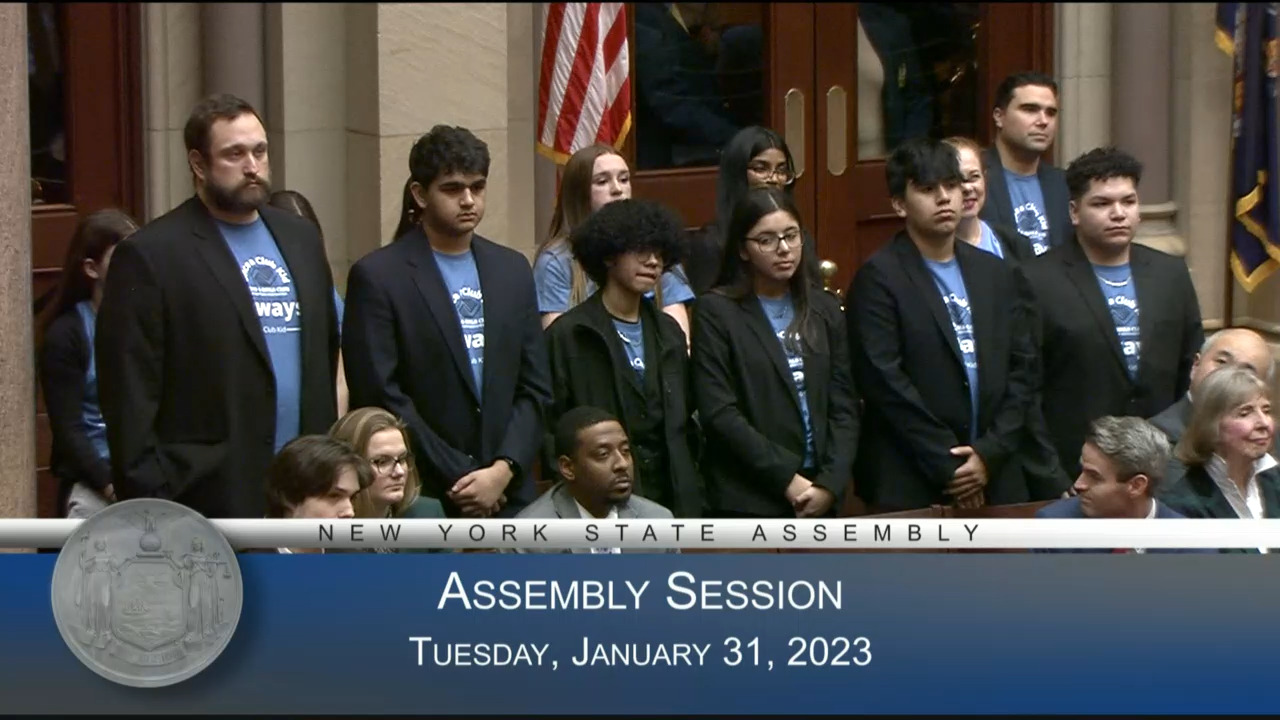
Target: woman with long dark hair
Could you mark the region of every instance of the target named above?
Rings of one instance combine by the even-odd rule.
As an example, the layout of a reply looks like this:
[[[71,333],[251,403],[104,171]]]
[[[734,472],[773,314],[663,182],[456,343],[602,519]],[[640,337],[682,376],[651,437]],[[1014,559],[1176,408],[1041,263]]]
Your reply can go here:
[[[832,513],[851,482],[858,423],[844,318],[835,298],[815,287],[803,275],[804,246],[800,216],[789,194],[774,186],[749,190],[736,204],[728,225],[718,285],[698,300],[693,320],[692,361],[696,406],[706,442],[702,465],[712,517],[819,517]]]
[[[116,246],[140,227],[128,214],[116,209],[104,209],[85,216],[77,226],[66,255],[62,272],[50,301],[36,322],[39,375],[52,433],[51,470],[59,480],[58,508],[70,518],[85,518],[114,500],[105,425],[98,402],[98,389],[94,347],[95,324],[112,255]]]
[[[716,217],[709,225],[691,234],[685,267],[690,284],[697,295],[705,293],[715,285],[721,270],[720,265],[726,243],[726,235],[735,204],[754,188],[772,187],[783,191],[789,196],[793,193],[796,176],[793,156],[781,135],[771,129],[760,126],[749,126],[739,131],[722,150],[716,186]],[[803,277],[821,288],[822,284],[815,241],[811,235],[802,231],[805,244],[802,262]]]

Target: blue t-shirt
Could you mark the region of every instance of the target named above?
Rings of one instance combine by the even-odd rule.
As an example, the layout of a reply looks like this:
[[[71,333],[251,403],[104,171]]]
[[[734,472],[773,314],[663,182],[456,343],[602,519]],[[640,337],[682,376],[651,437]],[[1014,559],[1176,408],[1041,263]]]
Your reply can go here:
[[[482,396],[482,384],[485,338],[485,322],[482,290],[473,252],[469,250],[459,254],[448,254],[433,250],[436,261],[459,318],[464,342],[469,358],[477,393]]]
[[[613,317],[613,323],[619,338],[623,345],[628,361],[637,374],[641,382],[643,382],[645,370],[643,327],[641,322],[629,322]]]
[[[540,313],[568,312],[572,288],[572,260],[570,247],[567,242],[557,242],[540,252],[535,261],[533,270]],[[694,294],[685,277],[683,269],[678,265],[663,273],[660,279],[664,306],[688,302],[694,298]],[[586,277],[585,296],[593,294],[597,288],[594,282]],[[646,296],[652,298],[655,292],[651,291]]]
[[[991,228],[985,221],[979,220],[980,228],[980,238],[977,247],[992,254],[1004,259],[1004,252],[1001,243]]]
[[[262,328],[272,365],[276,389],[276,422],[275,451],[300,433],[301,359],[301,311],[290,271],[269,229],[259,216],[253,223],[238,225],[217,221],[217,225],[227,244],[236,259],[247,285]]]
[[[1049,228],[1042,189],[1037,175],[1020,175],[1005,168],[1006,182],[1010,196],[1017,231],[1030,240],[1035,254],[1040,255],[1049,250]]]
[[[962,354],[968,379],[972,410],[970,443],[976,437],[978,429],[978,360],[971,311],[964,280],[957,260],[954,258],[949,261],[941,262],[925,259],[925,263],[933,277],[949,315],[958,344]]]
[[[76,309],[81,319],[85,334],[88,340],[89,360],[85,378],[85,389],[82,401],[82,418],[85,433],[100,458],[109,459],[109,452],[106,436],[106,428],[99,404],[94,345],[96,322],[96,313],[89,299],[76,304]]]
[[[1093,268],[1100,287],[1111,313],[1130,377],[1136,379],[1140,357],[1140,338],[1138,298],[1133,284],[1129,263],[1117,266],[1094,265]]]
[[[798,395],[805,430],[806,446],[804,461],[804,468],[815,468],[815,447],[811,420],[807,399],[807,389],[803,359],[800,349],[800,342],[798,336],[788,343],[786,336],[786,330],[794,318],[794,305],[789,294],[779,298],[757,297],[776,335],[784,350]]]

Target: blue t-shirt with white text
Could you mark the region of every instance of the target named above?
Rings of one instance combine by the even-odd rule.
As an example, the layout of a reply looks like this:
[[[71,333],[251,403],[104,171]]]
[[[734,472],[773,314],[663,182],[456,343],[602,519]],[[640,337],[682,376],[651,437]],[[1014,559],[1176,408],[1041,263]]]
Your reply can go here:
[[[477,267],[471,250],[456,254],[448,254],[433,250],[437,264],[458,316],[478,396],[482,396],[482,385],[485,339],[485,322],[482,290]]]
[[[1049,250],[1049,227],[1043,193],[1038,174],[1020,175],[1005,168],[1006,183],[1010,196],[1017,232],[1030,240],[1035,254],[1040,255]]]
[[[645,371],[643,327],[641,322],[629,322],[613,317],[613,324],[625,351],[628,361],[637,374],[641,382],[643,382]]]
[[[1094,271],[1112,317],[1130,378],[1136,378],[1140,359],[1140,337],[1138,300],[1128,263],[1117,266],[1093,265]]]
[[[953,257],[950,261],[942,262],[924,259],[947,310],[962,354],[970,391],[972,412],[969,442],[976,438],[978,429],[978,362],[972,317],[966,286],[957,260]]]
[[[807,399],[807,388],[803,357],[800,351],[800,337],[792,337],[790,343],[787,339],[786,332],[794,318],[794,305],[789,294],[779,298],[758,297],[764,311],[776,336],[783,347],[798,395],[805,430],[806,446],[803,464],[805,468],[815,468],[815,447],[811,419]]]
[[[217,221],[217,226],[235,258],[250,292],[256,314],[260,320],[275,379],[276,409],[275,451],[279,451],[284,444],[297,437],[300,431],[301,363],[301,310],[290,271],[269,229],[259,216],[253,223],[238,225]]]

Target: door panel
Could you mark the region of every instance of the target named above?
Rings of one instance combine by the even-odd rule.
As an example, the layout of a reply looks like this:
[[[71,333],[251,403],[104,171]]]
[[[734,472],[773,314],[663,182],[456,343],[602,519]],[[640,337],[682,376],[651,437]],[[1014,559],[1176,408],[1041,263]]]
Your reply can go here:
[[[718,103],[740,128],[761,118],[786,138],[801,170],[793,188],[805,224],[817,237],[820,255],[838,265],[831,288],[847,288],[855,269],[902,226],[888,200],[883,158],[899,138],[924,133],[940,138],[953,134],[971,136],[984,146],[991,141],[991,109],[995,87],[1007,74],[1028,69],[1052,73],[1052,4],[1029,3],[715,3],[702,23],[719,29],[723,38],[732,27],[741,35],[759,32],[762,56],[757,67],[744,58],[741,44],[734,53],[712,43],[719,55],[707,66],[716,68]],[[716,170],[708,157],[682,168],[653,168],[651,163],[637,164],[637,142],[651,143],[644,124],[658,122],[649,111],[641,113],[637,94],[653,70],[652,45],[636,44],[634,3],[629,17],[633,86],[634,128],[623,149],[632,166],[634,195],[663,202],[679,212],[688,227],[700,227],[714,219]],[[700,4],[673,4],[695,15]],[[751,94],[759,83],[762,102]],[[684,39],[673,33],[670,42]]]
[[[817,10],[814,69],[818,89],[824,96],[842,99],[845,110],[820,108],[816,130],[821,158],[830,153],[848,162],[848,169],[838,173],[824,167],[817,180],[818,213],[814,227],[821,255],[839,265],[831,287],[846,289],[856,269],[903,226],[889,202],[884,157],[903,139],[924,134],[938,138],[956,135],[971,137],[984,147],[990,143],[992,131],[991,111],[996,86],[1009,74],[1030,69],[1052,73],[1052,5],[1029,3],[818,4]],[[849,119],[833,129],[830,120]]]
[[[75,225],[85,214],[107,207],[119,207],[142,221],[140,50],[140,6],[135,3],[28,3],[28,35],[31,64],[29,91],[31,113],[32,207],[32,292],[38,306],[56,284]],[[42,398],[37,396],[37,505],[39,517],[56,517],[56,481],[49,471],[50,432]]]

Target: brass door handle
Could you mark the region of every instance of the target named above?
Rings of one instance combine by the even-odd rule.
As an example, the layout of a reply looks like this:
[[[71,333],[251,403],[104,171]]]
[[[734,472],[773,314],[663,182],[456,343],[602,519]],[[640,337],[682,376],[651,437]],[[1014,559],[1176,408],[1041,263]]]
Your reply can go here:
[[[830,260],[822,260],[820,264],[820,270],[823,280],[823,290],[833,295],[840,300],[843,307],[843,296],[842,291],[838,288],[832,288],[831,283],[835,275],[838,271],[838,265],[834,262]]]
[[[43,187],[37,179],[31,177],[32,203],[38,203],[43,202]]]

